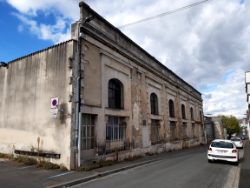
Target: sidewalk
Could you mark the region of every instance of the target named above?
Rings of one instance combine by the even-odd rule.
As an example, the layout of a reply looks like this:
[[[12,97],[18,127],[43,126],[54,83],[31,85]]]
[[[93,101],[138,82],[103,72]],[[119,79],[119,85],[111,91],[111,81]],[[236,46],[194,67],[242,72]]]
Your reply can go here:
[[[112,166],[104,167],[88,172],[82,172],[72,171],[74,172],[70,174],[70,178],[69,175],[65,180],[63,177],[59,179],[61,179],[62,183],[55,185],[49,187],[52,188],[58,188],[76,185],[85,182],[101,177],[102,177],[119,172],[125,170],[133,168],[147,164],[153,163],[157,161],[165,159],[169,157],[177,156],[186,154],[192,152],[194,152],[198,150],[207,149],[207,145],[204,146],[201,146],[193,148],[174,151],[173,152],[169,152],[162,154],[150,156],[146,156],[143,158],[134,161],[126,162],[121,162]],[[81,175],[81,178],[79,178],[79,175]]]
[[[245,146],[244,151],[244,155],[241,167],[240,176],[239,188],[249,188],[250,186],[250,179],[249,181],[250,175],[250,140],[247,140]]]

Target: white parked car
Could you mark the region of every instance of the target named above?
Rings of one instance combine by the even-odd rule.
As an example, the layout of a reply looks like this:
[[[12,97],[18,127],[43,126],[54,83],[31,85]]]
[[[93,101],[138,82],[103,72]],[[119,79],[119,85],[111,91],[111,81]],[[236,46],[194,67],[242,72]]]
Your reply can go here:
[[[241,138],[237,137],[232,137],[231,140],[232,141],[234,142],[237,148],[239,148],[243,149],[243,140],[242,142]]]
[[[217,139],[215,140],[213,140],[211,144],[209,146],[207,155],[208,159],[209,164],[210,163],[215,160],[223,160],[231,162],[235,162],[236,165],[238,165],[239,159],[239,154],[236,145],[231,140]]]

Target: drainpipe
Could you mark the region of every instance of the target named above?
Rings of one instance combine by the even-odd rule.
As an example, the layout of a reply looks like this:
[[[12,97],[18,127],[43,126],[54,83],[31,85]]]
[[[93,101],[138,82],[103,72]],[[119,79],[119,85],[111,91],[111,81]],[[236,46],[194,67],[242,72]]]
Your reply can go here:
[[[78,46],[79,60],[78,71],[77,84],[77,88],[76,105],[76,126],[75,145],[75,149],[78,150],[78,154],[76,158],[77,160],[77,166],[80,167],[81,161],[80,162],[81,157],[80,156],[81,152],[81,148],[80,144],[81,140],[81,130],[80,132],[81,124],[80,120],[81,118],[81,110],[80,103],[81,99],[80,98],[81,80],[81,51],[82,39],[80,35],[81,35],[80,30],[80,26],[81,22],[79,22],[79,27]]]

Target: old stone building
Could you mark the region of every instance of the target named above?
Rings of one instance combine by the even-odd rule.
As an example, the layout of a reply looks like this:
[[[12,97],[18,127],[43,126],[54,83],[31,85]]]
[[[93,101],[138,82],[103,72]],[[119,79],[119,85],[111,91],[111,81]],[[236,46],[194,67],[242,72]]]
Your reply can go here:
[[[203,110],[201,94],[195,89],[149,54],[125,35],[118,29],[112,25],[83,2],[79,3],[81,16],[79,21],[71,25],[71,40],[9,62],[7,66],[0,67],[0,152],[9,153],[14,151],[18,153],[27,153],[35,156],[38,149],[37,137],[40,137],[40,147],[42,155],[53,162],[64,165],[73,170],[76,166],[101,159],[116,159],[121,160],[128,156],[143,154],[147,152],[160,152],[194,146],[206,141],[203,124]],[[50,103],[52,97],[58,97],[57,114],[51,118],[50,111]]]

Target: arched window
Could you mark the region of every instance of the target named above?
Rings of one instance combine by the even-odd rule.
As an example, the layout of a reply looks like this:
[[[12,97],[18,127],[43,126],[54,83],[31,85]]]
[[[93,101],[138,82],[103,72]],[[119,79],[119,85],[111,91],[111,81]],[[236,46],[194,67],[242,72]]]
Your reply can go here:
[[[174,112],[174,104],[173,100],[170,99],[169,102],[169,116],[171,117],[175,117]]]
[[[109,108],[120,109],[122,108],[122,87],[120,83],[116,80],[115,79],[111,79],[108,84],[108,106]]]
[[[202,123],[202,112],[200,110],[200,120]]]
[[[158,115],[158,99],[156,94],[154,93],[153,92],[150,96],[151,111],[151,115],[152,114]]]
[[[190,108],[191,120],[194,120],[193,113],[193,108],[192,107]]]
[[[182,119],[186,119],[185,108],[184,104],[181,105],[182,115]]]

